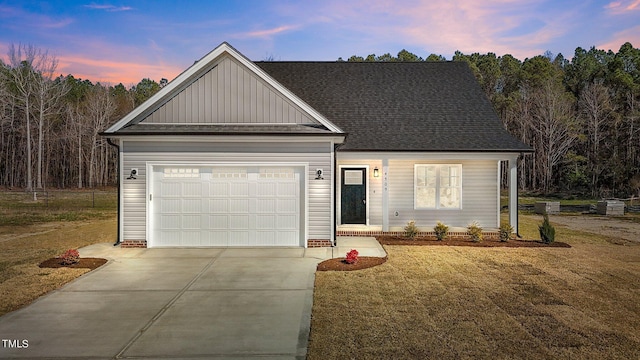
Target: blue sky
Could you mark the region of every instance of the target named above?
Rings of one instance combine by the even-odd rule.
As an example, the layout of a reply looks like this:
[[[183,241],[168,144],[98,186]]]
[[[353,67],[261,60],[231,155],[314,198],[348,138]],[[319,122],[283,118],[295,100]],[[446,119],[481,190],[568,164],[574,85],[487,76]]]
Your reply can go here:
[[[272,0],[250,1],[139,1],[126,0],[108,1],[0,1],[0,57],[5,58],[10,44],[29,44],[48,51],[59,59],[58,72],[94,81],[131,85],[146,77],[159,81],[163,77],[170,80],[225,40],[252,60],[333,60],[358,55],[397,53],[403,48],[425,58],[432,53],[443,55],[449,60],[457,49],[467,54],[493,52],[499,55],[510,54],[522,60],[549,51],[571,58],[576,47],[618,50],[625,41],[640,48],[640,0],[606,0],[600,1],[578,0],[410,0],[402,1],[380,0],[354,0],[294,1]]]

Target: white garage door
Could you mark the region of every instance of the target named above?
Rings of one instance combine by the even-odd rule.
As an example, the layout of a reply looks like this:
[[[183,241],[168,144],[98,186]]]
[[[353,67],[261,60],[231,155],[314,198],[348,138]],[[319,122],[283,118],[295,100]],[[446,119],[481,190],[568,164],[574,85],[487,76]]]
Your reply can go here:
[[[151,190],[152,228],[152,237],[149,247],[208,246],[301,246],[301,177],[302,171],[295,168],[269,167],[165,167],[155,166],[153,172],[153,186]]]

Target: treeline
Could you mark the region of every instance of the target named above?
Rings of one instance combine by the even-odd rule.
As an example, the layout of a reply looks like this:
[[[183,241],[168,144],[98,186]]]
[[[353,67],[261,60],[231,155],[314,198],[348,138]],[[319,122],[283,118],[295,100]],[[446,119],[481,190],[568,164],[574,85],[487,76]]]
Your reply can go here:
[[[520,61],[510,55],[455,53],[452,61],[467,61],[506,128],[515,136],[531,146],[536,151],[520,160],[520,185],[522,189],[547,193],[557,191],[600,197],[625,197],[640,190],[640,50],[625,42],[618,52],[577,48],[571,60],[548,53]],[[113,86],[75,78],[71,75],[56,76],[57,60],[45,51],[26,45],[11,45],[7,63],[0,61],[0,187],[30,189],[49,187],[93,187],[116,184],[117,150],[98,134],[150,97],[168,82],[145,79],[127,89],[123,84]],[[403,49],[395,57],[389,54],[350,57],[347,61],[446,61],[443,56],[432,54],[424,59]]]
[[[497,56],[493,53],[466,55],[456,51],[452,61],[467,61],[486,94],[493,104],[506,129],[535,150],[534,154],[525,156],[520,162],[520,188],[547,193],[557,191],[599,197],[626,197],[636,193],[640,195],[640,50],[625,42],[617,52],[600,50],[593,47],[588,50],[577,48],[571,60],[548,53],[520,61],[510,55]],[[366,57],[353,56],[346,61],[445,61],[444,57],[433,54],[424,59],[403,49],[396,57],[386,54],[379,56],[373,54]]]
[[[107,186],[117,184],[117,150],[98,134],[118,120],[159,90],[167,82],[164,78],[159,84],[149,79],[144,79],[128,89],[121,83],[113,86],[75,78],[71,75],[57,77],[57,59],[41,49],[26,45],[10,45],[7,64],[0,60],[0,187],[31,190],[48,187],[65,188],[74,187],[78,188]]]

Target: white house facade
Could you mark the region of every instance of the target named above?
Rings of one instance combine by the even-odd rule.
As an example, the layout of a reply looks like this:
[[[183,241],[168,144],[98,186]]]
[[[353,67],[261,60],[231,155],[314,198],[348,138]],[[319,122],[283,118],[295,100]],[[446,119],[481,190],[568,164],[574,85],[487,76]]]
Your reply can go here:
[[[475,220],[488,229],[500,226],[500,161],[509,163],[511,184],[516,184],[518,155],[531,150],[506,133],[485,100],[471,73],[460,65],[435,65],[437,74],[460,87],[447,88],[435,98],[457,97],[449,110],[437,114],[448,102],[429,104],[418,99],[424,95],[424,84],[407,82],[407,74],[429,77],[417,64],[392,68],[344,63],[254,63],[224,42],[168,84],[150,99],[101,134],[119,146],[120,181],[118,238],[123,247],[264,247],[275,246],[298,247],[331,246],[339,235],[373,234],[398,231],[412,219],[421,227],[432,227],[438,219],[456,228]],[[510,187],[510,222],[517,226],[517,193]],[[404,90],[419,89],[417,98],[402,95]],[[470,141],[460,136],[460,128],[478,138]],[[394,89],[394,81],[403,81],[402,90]],[[428,73],[435,66],[422,62]],[[438,115],[435,121],[419,114]],[[437,135],[438,141],[423,141]],[[462,68],[462,80],[455,81]]]

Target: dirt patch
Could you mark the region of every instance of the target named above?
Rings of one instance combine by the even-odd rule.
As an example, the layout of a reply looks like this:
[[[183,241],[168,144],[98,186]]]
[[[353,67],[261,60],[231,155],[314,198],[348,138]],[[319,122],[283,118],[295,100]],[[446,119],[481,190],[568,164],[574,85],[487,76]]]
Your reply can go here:
[[[92,270],[96,269],[101,266],[105,264],[108,260],[101,258],[80,258],[78,262],[74,264],[68,265],[63,265],[61,258],[51,258],[39,264],[39,268],[63,268],[61,267],[70,268],[86,268]]]
[[[339,258],[329,259],[319,263],[317,267],[317,271],[349,271],[365,269],[380,265],[386,262],[387,258],[373,257],[359,257],[357,262],[352,264],[345,263],[345,259]]]
[[[640,244],[640,223],[621,218],[592,215],[555,215],[550,217],[550,220],[555,223],[573,229],[598,234],[605,234],[611,238],[608,242],[621,245],[625,245]]]
[[[504,247],[519,248],[524,247],[528,248],[535,247],[551,247],[570,248],[571,246],[566,243],[558,241],[548,244],[535,240],[511,240],[504,242],[497,240],[485,240],[478,242],[474,242],[470,240],[454,239],[449,239],[441,241],[427,238],[417,238],[413,240],[401,237],[391,236],[380,236],[376,239],[383,245],[399,245],[422,246],[457,246],[480,247]]]

